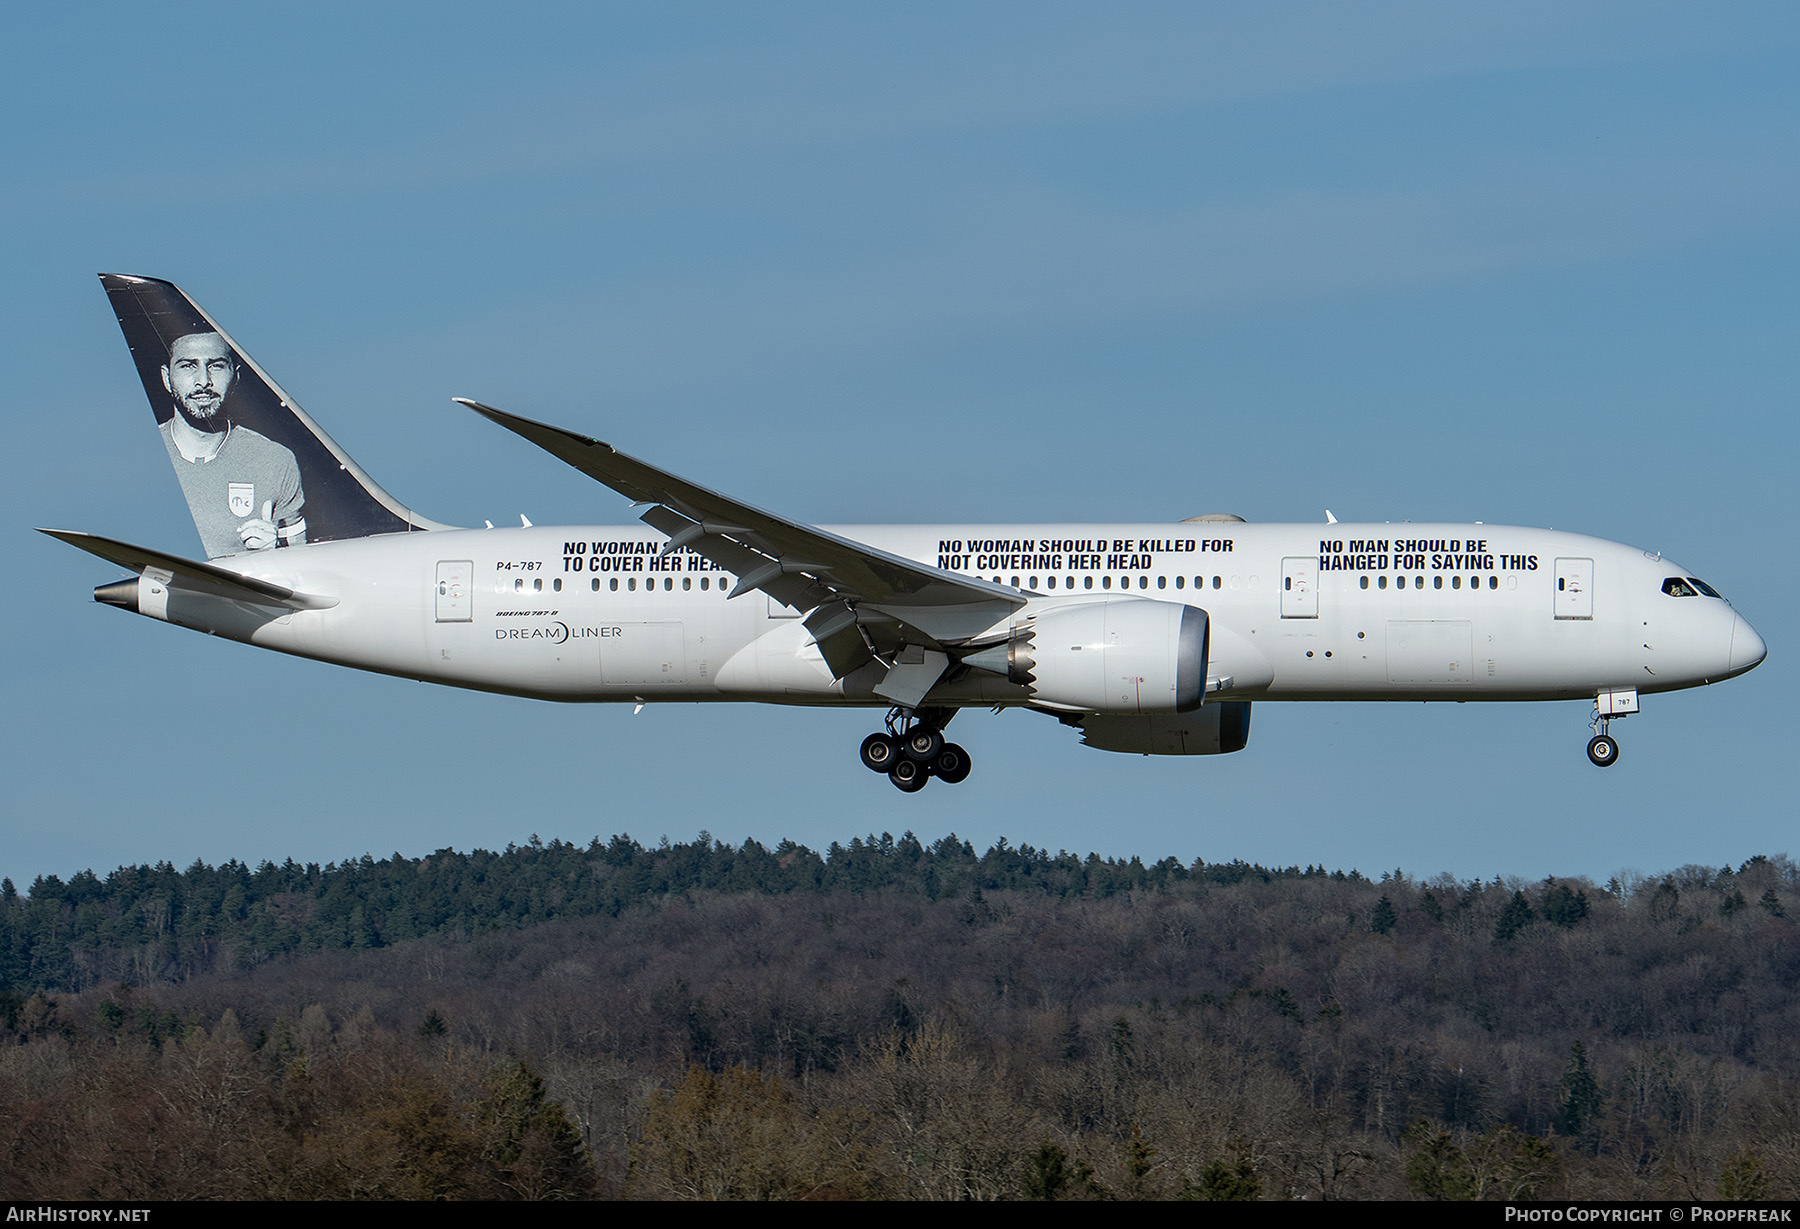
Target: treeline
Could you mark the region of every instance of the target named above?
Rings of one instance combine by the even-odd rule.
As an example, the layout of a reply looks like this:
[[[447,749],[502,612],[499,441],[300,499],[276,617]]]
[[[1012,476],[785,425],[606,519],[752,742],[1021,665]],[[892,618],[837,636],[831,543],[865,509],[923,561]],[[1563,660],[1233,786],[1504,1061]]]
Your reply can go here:
[[[198,861],[182,872],[169,865],[122,867],[101,879],[89,869],[67,879],[40,875],[23,898],[9,879],[0,884],[0,996],[38,989],[77,990],[109,980],[141,985],[181,980],[217,968],[247,969],[284,954],[376,948],[439,934],[468,935],[530,926],[554,919],[613,915],[646,899],[695,891],[773,894],[896,891],[931,901],[976,890],[1029,892],[1057,898],[1104,897],[1191,881],[1218,884],[1328,875],[1322,868],[1271,870],[1248,864],[1104,859],[1011,846],[1004,838],[981,855],[953,834],[926,846],[910,833],[833,843],[823,855],[788,840],[771,850],[751,839],[736,848],[701,833],[694,842],[645,847],[626,835],[581,846],[556,840],[464,854],[447,848],[423,858],[356,859],[327,865],[265,862],[254,869],[234,860],[215,868]]]
[[[1018,850],[943,850],[928,866],[1016,868],[1010,887],[972,872],[953,890],[892,869],[911,845],[879,838],[844,850],[886,883],[653,890],[606,911],[247,964],[226,958],[176,984],[96,980],[79,992],[12,992],[0,1058],[0,1198],[226,1195],[1047,1198],[1800,1198],[1800,870],[1783,856],[1603,885],[1570,878],[1533,884],[1182,868],[1106,892],[1066,887],[1090,862]],[[500,856],[592,865],[600,849],[532,847]],[[632,852],[625,864],[681,882],[672,848]],[[684,848],[719,874],[742,852],[706,840]]]

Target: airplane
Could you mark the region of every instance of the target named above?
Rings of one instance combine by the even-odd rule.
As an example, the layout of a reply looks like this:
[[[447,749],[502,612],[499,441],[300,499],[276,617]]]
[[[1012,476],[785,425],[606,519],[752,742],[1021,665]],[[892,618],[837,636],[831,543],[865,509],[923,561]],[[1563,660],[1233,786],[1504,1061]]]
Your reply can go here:
[[[93,590],[97,602],[263,648],[409,679],[546,700],[585,702],[734,701],[886,710],[884,725],[861,742],[860,761],[905,792],[968,778],[971,756],[944,731],[963,708],[1027,708],[1079,729],[1084,746],[1134,754],[1211,755],[1243,750],[1255,701],[1589,701],[1589,760],[1605,768],[1620,758],[1609,723],[1638,711],[1641,697],[1731,679],[1765,660],[1765,641],[1715,589],[1659,554],[1569,532],[1480,524],[1253,524],[1219,513],[1171,523],[810,526],[701,486],[587,436],[464,399],[460,403],[640,505],[642,526],[456,528],[423,518],[386,492],[201,308],[169,281],[101,274],[207,556],[203,561],[76,531],[42,531],[132,573]]]

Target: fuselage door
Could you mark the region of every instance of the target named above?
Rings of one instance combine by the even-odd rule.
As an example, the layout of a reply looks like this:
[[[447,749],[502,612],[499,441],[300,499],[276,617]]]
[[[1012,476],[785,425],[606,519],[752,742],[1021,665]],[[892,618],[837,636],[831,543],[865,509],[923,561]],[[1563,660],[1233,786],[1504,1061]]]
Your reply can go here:
[[[1284,557],[1282,564],[1281,618],[1316,618],[1318,614],[1317,573],[1317,558],[1309,557]]]
[[[473,562],[468,560],[438,561],[436,577],[436,622],[472,622],[472,592]]]
[[[1592,558],[1557,558],[1555,564],[1554,617],[1559,620],[1587,620],[1593,617],[1592,583],[1594,566]]]

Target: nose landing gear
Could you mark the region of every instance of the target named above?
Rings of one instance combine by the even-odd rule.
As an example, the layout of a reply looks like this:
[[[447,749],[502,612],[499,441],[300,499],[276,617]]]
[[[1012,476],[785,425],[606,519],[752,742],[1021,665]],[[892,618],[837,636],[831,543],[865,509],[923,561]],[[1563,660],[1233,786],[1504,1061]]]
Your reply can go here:
[[[1596,698],[1594,714],[1589,723],[1596,733],[1587,746],[1588,759],[1597,767],[1609,767],[1616,763],[1620,753],[1619,744],[1609,733],[1611,719],[1628,716],[1638,711],[1638,696],[1634,688],[1600,693]]]
[[[914,713],[897,708],[888,713],[885,732],[872,733],[861,743],[860,758],[865,767],[887,775],[896,788],[908,793],[918,792],[934,775],[952,785],[965,780],[972,769],[968,752],[959,745],[945,741],[942,730],[956,710],[933,710]]]
[[[1591,739],[1587,748],[1588,757],[1593,764],[1599,767],[1608,767],[1617,762],[1619,751],[1618,742],[1607,733],[1602,732]]]

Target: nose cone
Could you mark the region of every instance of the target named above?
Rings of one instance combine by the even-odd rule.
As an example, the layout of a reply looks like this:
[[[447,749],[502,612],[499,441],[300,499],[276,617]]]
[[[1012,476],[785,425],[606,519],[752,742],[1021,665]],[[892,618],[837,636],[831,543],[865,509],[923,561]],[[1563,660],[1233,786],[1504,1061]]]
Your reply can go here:
[[[1767,654],[1766,644],[1760,635],[1739,615],[1734,615],[1734,619],[1729,653],[1727,677],[1731,677],[1747,672],[1762,662]]]

